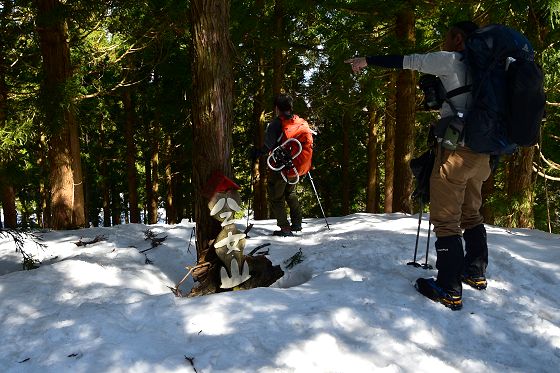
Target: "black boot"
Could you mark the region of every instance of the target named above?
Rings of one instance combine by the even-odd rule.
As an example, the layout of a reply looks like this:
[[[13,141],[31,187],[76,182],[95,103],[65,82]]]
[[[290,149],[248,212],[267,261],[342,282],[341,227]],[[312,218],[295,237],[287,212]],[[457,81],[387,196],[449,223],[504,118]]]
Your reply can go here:
[[[464,267],[463,282],[479,290],[485,289],[487,285],[485,274],[488,263],[488,251],[486,230],[483,224],[464,230],[463,238],[465,241],[465,248],[466,254],[464,260]]]

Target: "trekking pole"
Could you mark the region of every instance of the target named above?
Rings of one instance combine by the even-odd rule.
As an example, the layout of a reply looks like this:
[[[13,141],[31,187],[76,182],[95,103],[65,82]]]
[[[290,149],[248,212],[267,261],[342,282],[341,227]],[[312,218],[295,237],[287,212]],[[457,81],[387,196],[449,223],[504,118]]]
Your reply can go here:
[[[427,240],[426,251],[425,258],[425,262],[422,266],[422,268],[426,269],[430,269],[434,268],[432,266],[428,264],[428,257],[430,241],[431,225],[431,221],[429,221],[428,233]]]
[[[307,175],[308,175],[315,194],[317,199],[322,213],[326,223],[328,230],[330,230],[330,227],[326,217],[320,200],[312,177],[310,172],[308,172]]]
[[[415,267],[420,267],[421,265],[420,264],[416,262],[418,245],[419,240],[419,236],[423,211],[423,202],[421,198],[420,199],[420,208],[418,220],[418,224],[414,254],[413,260],[412,262],[408,262],[407,265],[411,265]]]
[[[250,192],[248,204],[247,215],[247,221],[246,228],[247,232],[249,228],[249,221],[251,205],[251,201],[253,197],[253,193],[254,173],[254,169],[256,162],[257,161],[253,161],[251,165],[251,171],[250,188]]]

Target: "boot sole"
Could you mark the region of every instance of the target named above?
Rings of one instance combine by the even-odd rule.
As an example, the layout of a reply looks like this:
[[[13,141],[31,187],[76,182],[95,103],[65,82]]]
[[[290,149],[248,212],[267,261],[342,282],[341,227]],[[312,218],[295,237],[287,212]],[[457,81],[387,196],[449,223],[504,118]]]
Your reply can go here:
[[[476,281],[468,278],[464,278],[463,277],[462,282],[477,290],[485,290],[487,287],[487,282],[486,280],[482,280]]]

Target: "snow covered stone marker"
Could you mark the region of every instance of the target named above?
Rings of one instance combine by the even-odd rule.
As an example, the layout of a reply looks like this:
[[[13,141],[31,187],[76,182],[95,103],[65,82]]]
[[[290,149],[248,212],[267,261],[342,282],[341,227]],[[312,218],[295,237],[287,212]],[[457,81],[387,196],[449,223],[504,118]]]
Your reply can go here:
[[[223,264],[220,273],[221,284],[219,288],[226,289],[231,289],[247,281],[251,276],[249,273],[249,266],[245,260],[243,252],[246,240],[246,235],[236,228],[233,220],[235,213],[241,210],[240,203],[241,205],[240,196],[237,190],[231,188],[225,191],[215,193],[210,200],[208,206],[211,216],[222,223],[222,229],[216,238],[214,245],[217,255]]]

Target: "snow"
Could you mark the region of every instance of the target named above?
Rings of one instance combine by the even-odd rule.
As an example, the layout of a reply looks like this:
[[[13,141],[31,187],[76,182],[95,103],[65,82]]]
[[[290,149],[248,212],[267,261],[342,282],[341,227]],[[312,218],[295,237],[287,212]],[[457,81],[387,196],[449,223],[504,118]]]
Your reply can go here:
[[[413,256],[418,217],[401,214],[357,214],[328,220],[332,229],[327,230],[324,219],[304,219],[304,231],[295,238],[271,237],[275,221],[255,221],[244,253],[267,242],[271,262],[284,268],[286,275],[270,287],[191,298],[175,297],[171,291],[196,261],[192,223],[147,225],[136,224],[43,233],[44,250],[28,242],[25,249],[43,262],[40,268],[21,272],[21,258],[10,238],[0,239],[0,371],[5,372],[385,372],[559,372],[560,362],[560,236],[538,231],[487,226],[490,254],[487,291],[463,287],[464,308],[454,312],[419,295],[412,286],[416,278],[434,276],[436,271],[406,265]],[[151,244],[143,238],[147,229],[167,239],[160,245],[143,253]],[[417,261],[423,264],[428,224],[424,216]],[[285,261],[301,249],[305,260],[287,270]],[[77,246],[74,242],[91,240],[102,235],[105,240],[86,246]],[[180,287],[185,294],[193,285],[191,277]],[[429,263],[435,266],[432,234]],[[246,221],[238,220],[237,225],[243,229]]]

